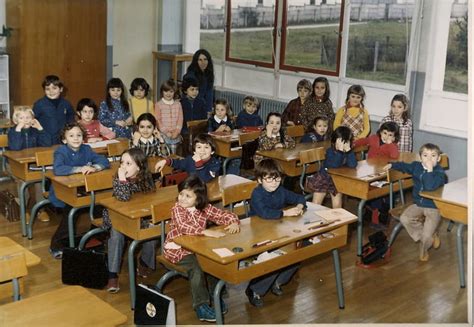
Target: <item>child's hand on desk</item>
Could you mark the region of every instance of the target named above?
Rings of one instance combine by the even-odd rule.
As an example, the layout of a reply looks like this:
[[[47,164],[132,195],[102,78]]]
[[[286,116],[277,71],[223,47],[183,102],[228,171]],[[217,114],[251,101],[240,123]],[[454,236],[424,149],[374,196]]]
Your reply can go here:
[[[219,231],[207,229],[203,231],[203,235],[206,236],[215,238],[219,238],[225,236],[225,234]]]
[[[157,162],[155,166],[155,172],[161,172],[163,168],[166,164],[166,160],[161,160]]]
[[[289,209],[283,210],[283,215],[286,216],[297,216],[302,214],[303,212],[303,206],[300,204],[296,205],[298,206]]]
[[[84,166],[82,167],[81,167],[80,171],[83,175],[87,175],[89,174],[97,171],[97,169],[91,166]]]
[[[387,171],[391,169],[392,168],[392,164],[388,164],[382,168],[384,171]]]
[[[231,234],[238,233],[240,231],[240,227],[239,224],[235,223],[232,223],[224,228],[225,231]]]

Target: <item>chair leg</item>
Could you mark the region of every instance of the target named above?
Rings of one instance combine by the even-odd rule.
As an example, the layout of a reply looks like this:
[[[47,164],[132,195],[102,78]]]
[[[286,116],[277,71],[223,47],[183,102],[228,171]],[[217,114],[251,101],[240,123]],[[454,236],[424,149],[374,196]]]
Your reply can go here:
[[[78,246],[78,250],[82,250],[85,246],[87,242],[91,237],[95,235],[106,231],[106,230],[100,227],[98,227],[91,230],[90,230],[82,236]]]
[[[39,210],[44,206],[50,203],[51,203],[49,199],[43,199],[35,204],[31,210],[30,219],[30,220],[27,226],[27,231],[28,239],[31,240],[33,236],[32,237],[33,231],[33,225],[36,218],[36,216]]]
[[[400,222],[398,222],[393,229],[391,234],[390,237],[389,241],[388,246],[391,247],[397,236],[403,227],[403,224]]]
[[[451,232],[451,231],[454,226],[454,222],[451,220],[449,220],[447,230],[447,232]]]
[[[160,293],[162,290],[164,286],[169,280],[175,276],[182,275],[178,272],[173,270],[169,270],[160,278],[156,285],[156,287]]]

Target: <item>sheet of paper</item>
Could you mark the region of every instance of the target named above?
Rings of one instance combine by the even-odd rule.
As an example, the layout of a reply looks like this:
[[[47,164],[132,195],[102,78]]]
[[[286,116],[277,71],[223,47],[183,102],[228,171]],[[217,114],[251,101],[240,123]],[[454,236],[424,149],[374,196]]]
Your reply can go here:
[[[106,144],[119,143],[119,141],[117,140],[103,140],[105,141],[101,141],[93,143],[85,143],[87,144],[92,148],[96,148],[105,147],[108,145]]]
[[[323,218],[328,222],[332,222],[339,219],[351,217],[356,217],[355,215],[346,210],[342,208],[338,208],[336,209],[321,210],[316,213]]]
[[[320,216],[319,215],[319,211],[323,210],[327,210],[327,208],[323,206],[311,202],[306,202],[307,208],[308,209],[304,212],[303,217],[305,224],[316,223],[322,221],[322,217]]]
[[[221,257],[226,257],[234,255],[234,253],[230,250],[226,248],[215,248],[217,249],[212,249],[213,251],[214,252]]]

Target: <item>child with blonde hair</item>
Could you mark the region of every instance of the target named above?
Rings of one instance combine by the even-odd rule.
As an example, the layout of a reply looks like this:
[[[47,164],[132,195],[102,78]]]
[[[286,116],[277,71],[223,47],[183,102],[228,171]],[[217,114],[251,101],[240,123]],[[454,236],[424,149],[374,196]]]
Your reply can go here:
[[[229,104],[226,99],[217,99],[214,104],[214,107],[211,116],[208,120],[208,132],[230,132],[234,128],[232,120],[232,111]]]

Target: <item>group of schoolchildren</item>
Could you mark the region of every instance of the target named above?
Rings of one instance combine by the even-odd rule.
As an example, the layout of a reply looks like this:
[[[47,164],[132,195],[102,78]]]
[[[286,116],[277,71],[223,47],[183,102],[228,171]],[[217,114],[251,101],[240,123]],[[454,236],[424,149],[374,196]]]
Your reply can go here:
[[[190,281],[193,307],[200,321],[215,321],[215,311],[211,305],[209,293],[217,281],[208,275],[206,288],[206,275],[200,267],[195,255],[172,241],[181,235],[201,235],[216,237],[206,226],[207,220],[225,226],[228,233],[239,233],[239,220],[236,215],[211,205],[208,201],[206,183],[220,175],[221,163],[214,155],[215,145],[210,134],[198,134],[192,141],[192,152],[183,159],[174,159],[169,157],[189,135],[186,122],[208,118],[208,132],[228,132],[235,128],[264,126],[258,139],[258,150],[267,150],[295,147],[295,140],[287,135],[285,126],[303,125],[306,133],[301,142],[331,141],[323,164],[319,172],[308,178],[308,186],[313,192],[313,202],[321,204],[329,192],[333,208],[342,208],[342,194],[338,192],[326,169],[346,166],[354,168],[358,164],[353,149],[357,145],[368,145],[368,158],[385,157],[393,161],[384,169],[396,169],[414,175],[413,204],[403,213],[401,220],[411,237],[420,243],[420,261],[428,260],[428,248],[439,248],[440,242],[436,230],[441,217],[432,201],[419,196],[420,190],[433,190],[445,183],[445,174],[439,164],[441,151],[435,144],[424,144],[420,150],[421,162],[406,163],[396,162],[400,151],[412,151],[412,123],[409,117],[409,103],[407,97],[399,93],[392,99],[390,113],[382,121],[376,134],[369,136],[370,124],[368,110],[364,107],[365,92],[361,85],[353,85],[348,90],[345,104],[334,114],[330,98],[329,81],[323,77],[316,78],[313,85],[306,78],[297,84],[298,98],[290,101],[283,113],[272,112],[268,114],[264,123],[258,114],[259,102],[254,96],[245,97],[242,110],[234,121],[229,103],[223,99],[216,100],[212,112],[198,96],[200,86],[194,78],[183,79],[183,96],[179,101],[176,84],[170,80],[162,84],[160,90],[161,99],[154,105],[148,98],[149,84],[139,77],[130,84],[131,99],[127,99],[122,81],[113,77],[107,84],[106,99],[98,106],[89,98],[79,100],[75,113],[70,103],[61,96],[64,85],[58,77],[52,75],[45,78],[43,85],[45,96],[36,102],[32,109],[25,107],[17,108],[12,116],[16,126],[9,130],[9,146],[11,150],[62,144],[54,153],[54,175],[88,174],[111,167],[106,157],[97,154],[86,144],[118,137],[131,138],[131,148],[122,154],[119,168],[113,180],[113,196],[122,201],[128,201],[136,192],[153,192],[156,188],[151,171],[147,164],[147,156],[160,156],[166,158],[157,162],[154,171],[161,171],[165,165],[186,171],[190,176],[178,185],[179,194],[171,215],[172,219],[163,250],[164,256],[171,262],[185,267]],[[274,160],[255,155],[255,177],[259,184],[251,194],[251,214],[266,219],[280,219],[285,216],[298,216],[307,208],[304,196],[291,191],[282,186],[283,171]],[[281,286],[287,283],[298,269],[297,264],[252,280],[245,291],[251,304],[260,308],[263,304],[263,296],[269,291],[278,296],[283,294]],[[104,224],[110,231],[108,242],[109,293],[119,292],[119,274],[125,240],[125,236],[114,228],[106,209],[104,209]],[[67,237],[67,216],[71,208],[56,198],[52,187],[49,198],[63,218],[51,240],[50,252],[54,258],[62,259],[63,239]],[[145,278],[155,269],[156,240],[144,242],[136,273]],[[378,224],[380,204],[374,201],[372,211],[372,223]],[[144,219],[141,228],[148,228],[151,221]],[[228,310],[225,302],[221,300],[223,314]]]

